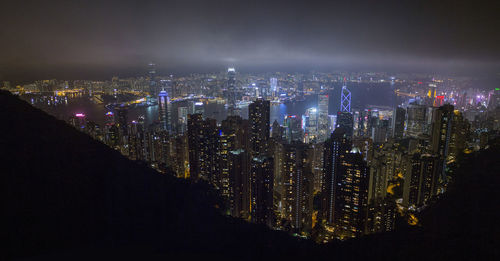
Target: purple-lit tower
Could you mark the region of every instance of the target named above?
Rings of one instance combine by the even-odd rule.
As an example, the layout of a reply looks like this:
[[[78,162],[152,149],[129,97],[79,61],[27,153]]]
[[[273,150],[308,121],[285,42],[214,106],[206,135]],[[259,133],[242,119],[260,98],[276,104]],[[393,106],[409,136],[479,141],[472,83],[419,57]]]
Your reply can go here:
[[[340,111],[343,112],[351,112],[351,92],[347,89],[346,84],[345,77],[344,80],[344,84],[341,91],[341,98]]]
[[[169,131],[169,115],[168,111],[169,99],[168,93],[164,90],[160,91],[160,92],[158,96],[158,100],[159,114],[160,127],[162,130]]]

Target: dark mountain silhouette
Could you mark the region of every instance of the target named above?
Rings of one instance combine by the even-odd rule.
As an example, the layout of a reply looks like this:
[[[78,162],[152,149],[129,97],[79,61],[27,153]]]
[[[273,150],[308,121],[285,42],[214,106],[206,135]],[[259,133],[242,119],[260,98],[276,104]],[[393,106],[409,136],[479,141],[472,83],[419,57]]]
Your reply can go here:
[[[455,174],[454,181],[448,193],[420,217],[421,227],[409,227],[402,225],[394,232],[319,246],[308,240],[300,240],[285,233],[222,215],[217,207],[218,200],[206,184],[192,184],[152,170],[146,165],[128,160],[117,152],[8,93],[0,91],[0,168],[2,203],[2,224],[3,250],[1,255],[6,259],[41,260],[160,259],[200,259],[269,260],[294,259],[309,260],[318,259],[343,260],[380,259],[411,260],[456,259],[471,260],[498,256],[497,246],[499,213],[499,140],[495,141],[488,150],[466,156]]]

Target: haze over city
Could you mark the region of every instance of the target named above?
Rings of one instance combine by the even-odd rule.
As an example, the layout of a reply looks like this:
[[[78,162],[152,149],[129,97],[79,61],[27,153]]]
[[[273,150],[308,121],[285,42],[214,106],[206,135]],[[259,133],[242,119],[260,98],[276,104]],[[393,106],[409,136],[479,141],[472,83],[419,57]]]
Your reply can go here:
[[[57,78],[103,78],[115,75],[131,76],[144,69],[143,65],[153,61],[164,71],[183,73],[217,71],[228,66],[236,66],[242,71],[297,71],[320,70],[412,71],[458,73],[467,74],[490,72],[498,73],[500,58],[498,29],[500,25],[497,8],[490,0],[475,4],[468,1],[260,1],[88,1],[83,6],[69,1],[22,1],[5,1],[2,5],[4,25],[0,32],[2,40],[0,44],[0,78],[8,79],[28,77],[32,79]]]

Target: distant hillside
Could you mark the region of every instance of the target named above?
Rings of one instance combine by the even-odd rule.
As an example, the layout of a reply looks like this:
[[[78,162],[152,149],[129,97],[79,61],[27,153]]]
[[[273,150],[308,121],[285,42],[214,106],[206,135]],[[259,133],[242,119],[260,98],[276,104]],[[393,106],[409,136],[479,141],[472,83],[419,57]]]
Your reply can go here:
[[[322,259],[337,260],[385,259],[389,258],[421,260],[440,259],[476,259],[480,256],[490,258],[499,253],[495,248],[498,237],[499,203],[499,142],[487,151],[477,154],[469,154],[456,175],[455,182],[447,195],[421,217],[422,228],[402,227],[395,232],[320,246],[306,240],[300,240],[284,233],[221,215],[214,206],[218,203],[207,186],[200,184],[192,185],[169,176],[160,174],[145,165],[128,160],[115,151],[6,92],[0,92],[0,168],[2,199],[2,236],[5,242],[1,256],[11,259],[46,260],[75,260],[106,259],[110,260],[191,259],[207,260],[215,258],[242,260]]]

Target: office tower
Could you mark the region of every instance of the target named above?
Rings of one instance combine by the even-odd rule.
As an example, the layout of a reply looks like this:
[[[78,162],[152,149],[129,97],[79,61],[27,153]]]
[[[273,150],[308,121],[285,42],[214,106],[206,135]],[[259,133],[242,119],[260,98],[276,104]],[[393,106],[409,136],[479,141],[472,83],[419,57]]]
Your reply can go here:
[[[115,108],[115,112],[117,116],[117,125],[120,131],[120,136],[124,136],[128,135],[128,128],[127,124],[128,120],[128,106],[118,106],[116,107]]]
[[[427,111],[428,111],[426,106],[415,104],[410,104],[407,108],[407,121],[406,125],[407,135],[413,137],[417,137],[426,133],[426,127]]]
[[[237,97],[236,82],[235,77],[236,75],[235,68],[228,68],[227,73],[227,85],[226,83],[227,96],[229,112],[229,115],[236,115],[236,103]]]
[[[338,128],[331,134],[331,138],[326,141],[324,145],[323,176],[324,180],[322,190],[323,195],[322,200],[322,211],[321,216],[326,220],[327,224],[332,225],[334,224],[334,208],[336,184],[337,183],[336,178],[341,170],[340,165],[341,158],[345,157],[345,154],[349,152],[351,148],[351,144],[345,133],[345,129]]]
[[[350,238],[362,235],[365,231],[365,226],[367,210],[368,200],[369,172],[366,164],[361,153],[353,151],[339,158],[339,170],[336,174],[335,179],[334,207],[333,222],[335,229],[335,233],[338,238]]]
[[[190,178],[195,181],[202,179],[207,181],[217,188],[218,188],[217,174],[218,164],[217,154],[218,142],[218,135],[216,123],[215,119],[209,119],[203,120],[203,119],[201,114],[190,114],[188,117],[188,140],[189,154]]]
[[[328,136],[335,130],[337,121],[337,115],[328,115],[328,122],[329,132],[328,130],[329,135]]]
[[[282,217],[289,221],[293,232],[302,232],[309,229],[311,225],[312,209],[313,182],[310,162],[307,157],[308,147],[306,144],[285,144],[283,150],[283,159],[281,175],[282,175],[283,193],[282,199],[283,211]]]
[[[447,155],[451,130],[452,125],[451,125],[454,113],[454,106],[447,104],[435,110],[432,117],[433,118],[432,133],[432,141],[433,153],[437,154],[445,158]]]
[[[275,120],[272,125],[272,128],[271,137],[277,140],[281,140],[282,138],[283,132],[282,128],[279,123]]]
[[[329,107],[329,96],[326,94],[322,95],[318,95],[318,142],[324,142],[328,137],[330,133],[329,128],[329,119],[328,115]]]
[[[455,161],[460,153],[466,148],[467,140],[470,135],[469,134],[470,124],[464,119],[463,114],[459,111],[455,109],[451,125],[451,133],[449,145],[449,151],[447,159],[449,161]]]
[[[406,112],[404,108],[398,107],[396,108],[395,109],[394,114],[392,120],[392,126],[393,134],[392,132],[394,138],[399,139],[403,138],[405,125]]]
[[[267,155],[269,151],[270,123],[270,102],[263,100],[257,100],[250,104],[249,108],[250,138],[251,152],[254,158],[255,157]]]
[[[187,127],[188,109],[187,107],[178,107],[178,111],[177,113],[178,117],[177,122],[177,133],[178,133],[182,134],[186,132]]]
[[[344,130],[347,137],[347,138],[352,139],[353,135],[353,116],[351,113],[347,112],[339,112],[338,111],[336,124],[337,124],[336,128],[341,128]]]
[[[273,202],[273,187],[274,183],[273,168],[273,158],[262,156],[252,157],[251,164],[251,215],[252,222],[260,224],[265,224],[270,227],[272,227],[274,223]]]
[[[374,143],[380,144],[385,142],[387,138],[387,136],[389,129],[389,120],[381,120],[375,117],[376,123],[372,128],[372,137],[371,137]]]
[[[160,128],[161,130],[170,131],[169,112],[168,114],[170,100],[166,91],[163,90],[159,92],[158,99],[158,106],[159,114]]]
[[[312,174],[311,180],[308,182],[312,182],[312,193],[315,194],[321,192],[323,180],[323,163],[324,143],[314,143],[316,144],[311,144],[309,149],[307,153],[307,160],[310,164],[310,167]]]
[[[307,109],[305,114],[302,118],[302,122],[304,133],[304,142],[308,143],[317,141],[319,133],[318,132],[318,110],[315,108],[310,108],[308,109]]]
[[[340,112],[345,112],[350,113],[351,111],[351,93],[347,88],[345,82],[345,78],[344,80],[344,85],[341,90],[341,95]]]
[[[353,136],[356,137],[361,137],[363,136],[363,132],[362,117],[362,110],[355,109],[354,108],[352,112],[353,118]]]
[[[437,108],[439,109],[434,110],[432,118],[433,118],[431,137],[432,141],[432,151],[434,155],[438,155],[441,159],[441,166],[440,177],[444,178],[445,171],[446,165],[446,160],[448,156],[448,151],[451,133],[452,127],[452,121],[454,113],[454,107],[448,104]]]
[[[277,78],[273,78],[275,77],[271,78],[270,79],[270,87],[273,97],[278,97],[279,95],[278,81]]]
[[[300,118],[295,115],[290,115],[292,116],[286,116],[284,125],[285,129],[285,137],[287,142],[290,143],[302,142],[303,140],[303,132],[301,118]]]
[[[158,93],[158,85],[156,79],[156,66],[155,64],[151,62],[148,66],[149,84],[149,92],[151,97],[156,97]]]

